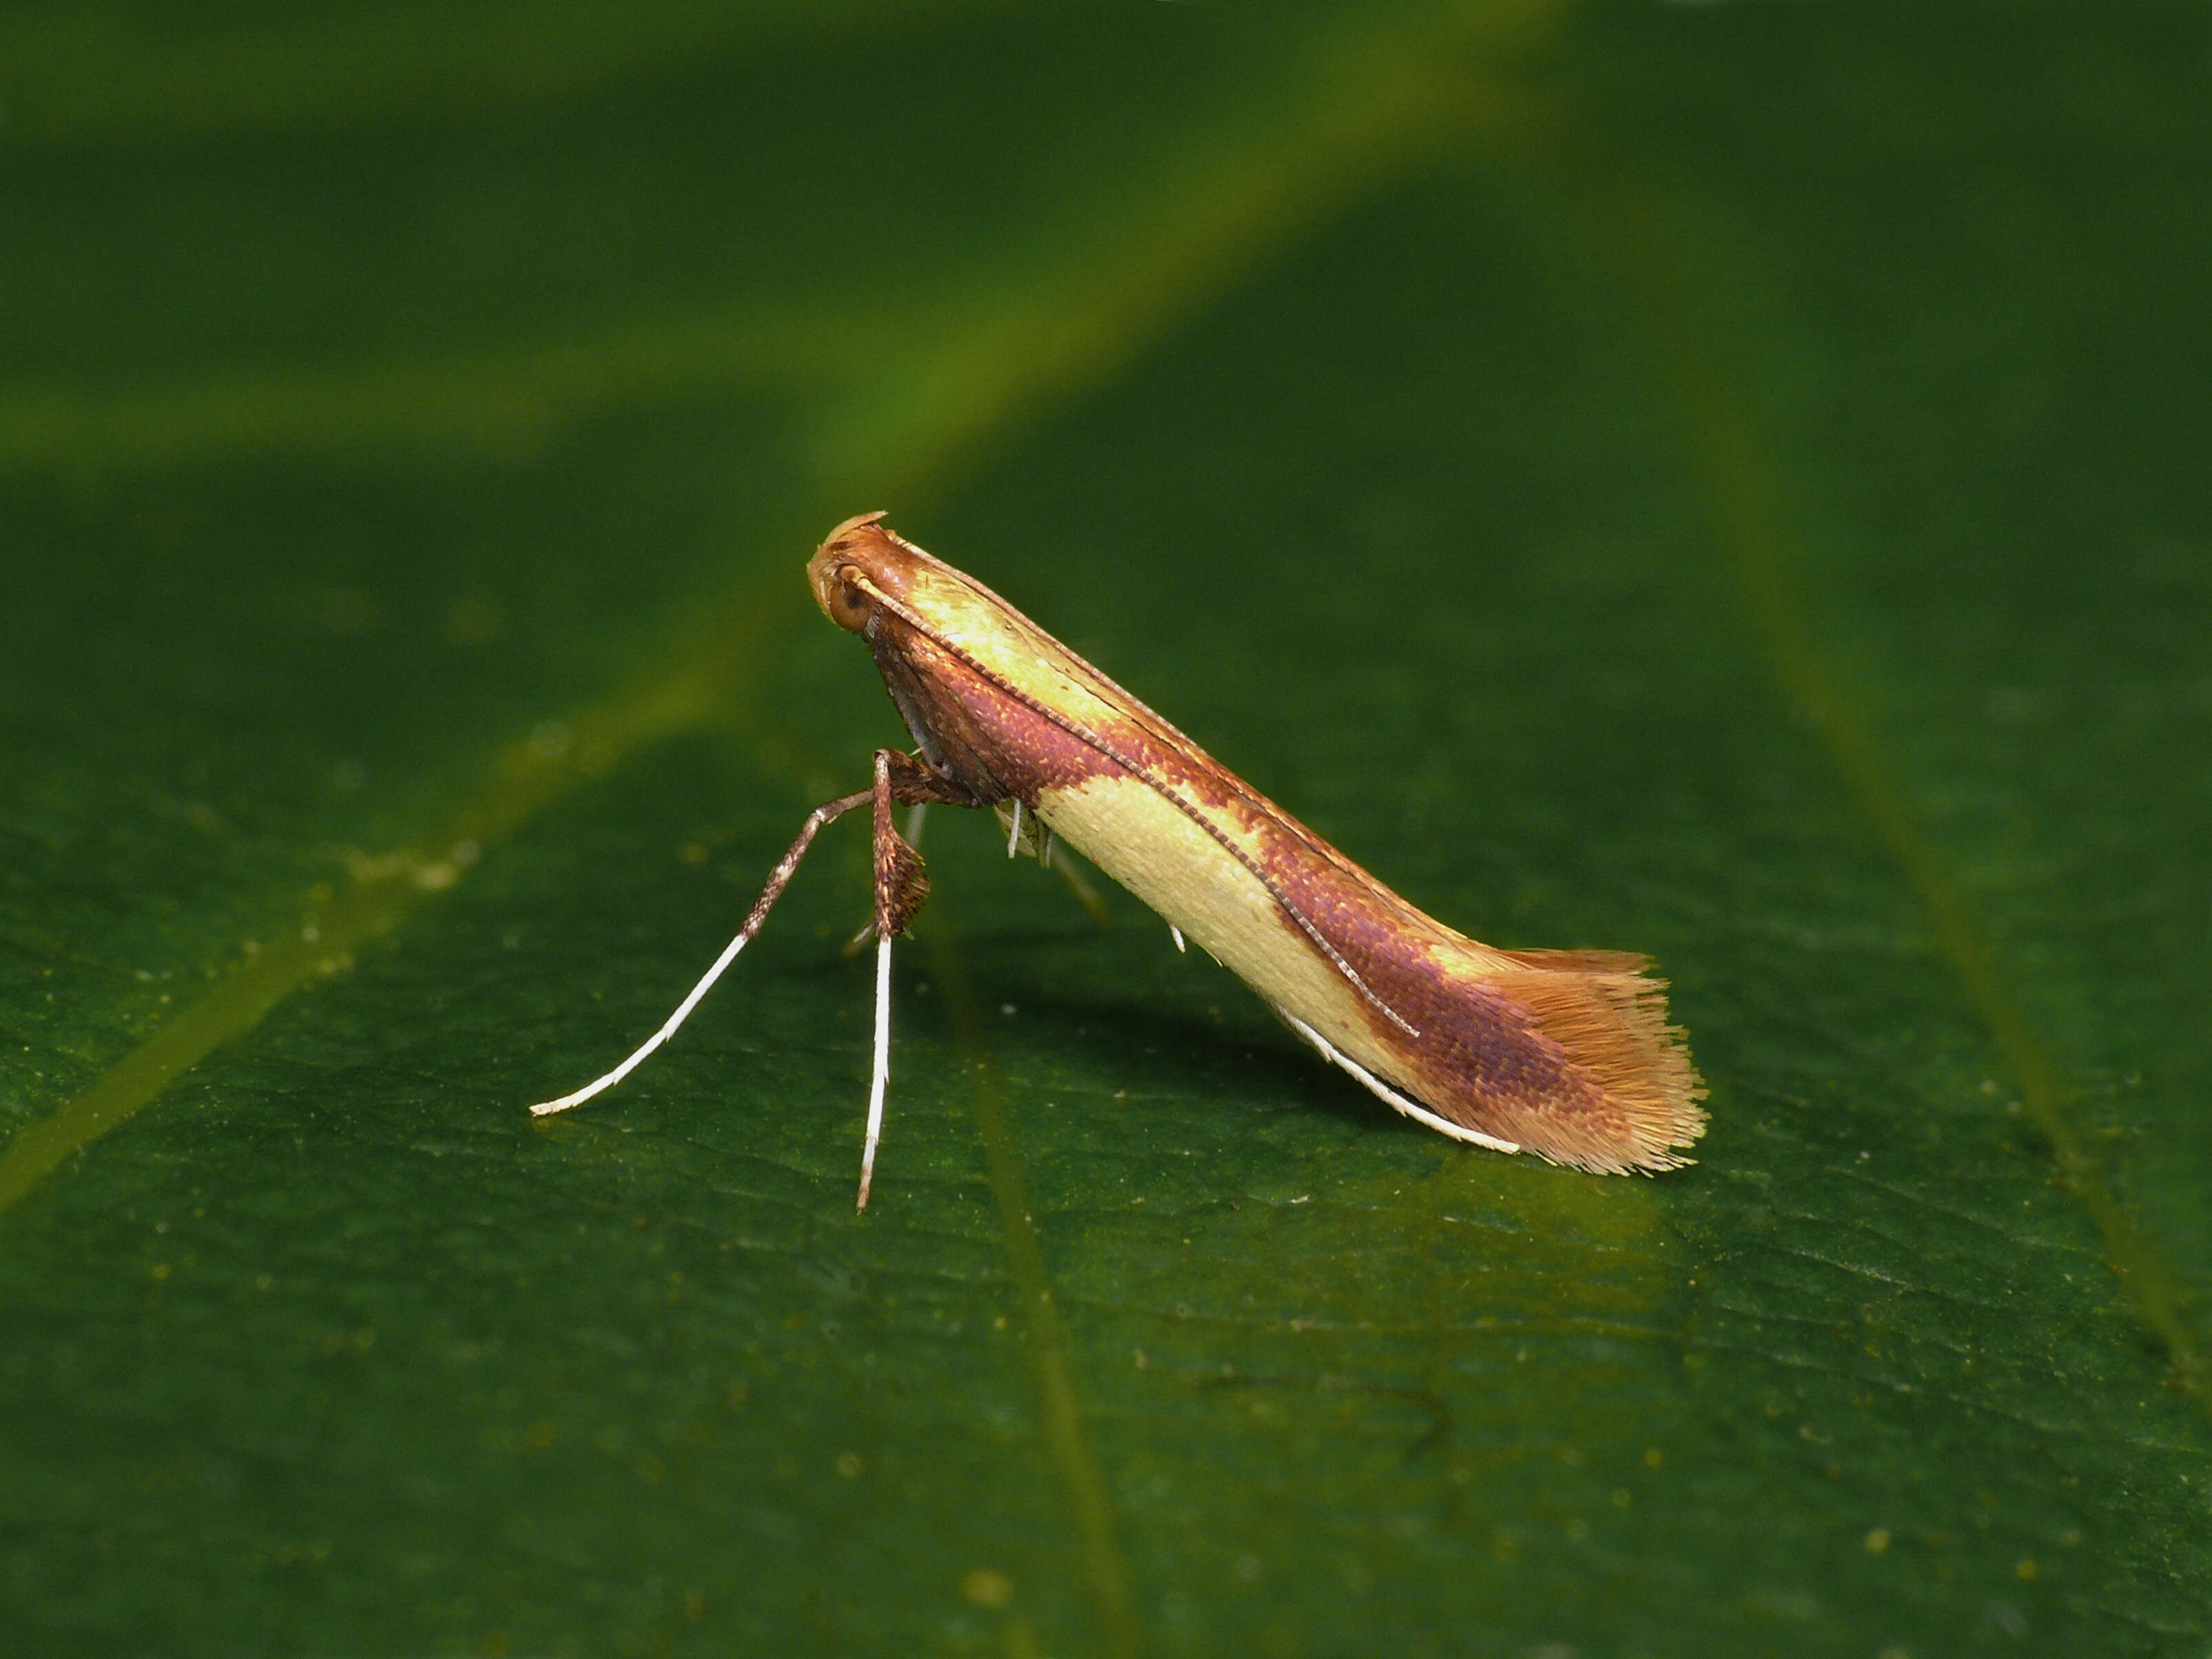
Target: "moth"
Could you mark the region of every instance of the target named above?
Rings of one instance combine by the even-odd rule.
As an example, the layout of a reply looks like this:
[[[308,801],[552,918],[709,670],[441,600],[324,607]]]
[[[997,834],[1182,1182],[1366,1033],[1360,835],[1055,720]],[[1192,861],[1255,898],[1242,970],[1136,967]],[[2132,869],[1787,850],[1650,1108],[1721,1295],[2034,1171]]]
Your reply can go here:
[[[737,935],[659,1030],[616,1068],[577,1091],[530,1109],[541,1116],[577,1105],[618,1083],[673,1034],[763,924],[822,827],[852,809],[872,809],[874,895],[869,928],[877,944],[873,1060],[858,1207],[868,1200],[889,1079],[890,949],[921,905],[928,886],[920,856],[894,821],[897,805],[994,808],[1010,828],[1009,848],[1050,859],[1055,840],[1066,842],[1167,921],[1178,948],[1188,939],[1234,972],[1300,1037],[1396,1111],[1455,1139],[1597,1173],[1655,1172],[1681,1165],[1705,1124],[1704,1087],[1647,957],[1621,951],[1499,950],[1456,933],[1411,904],[1210,757],[1185,734],[979,582],[896,535],[872,512],[839,524],[808,562],[808,581],[828,618],[866,641],[916,750],[876,751],[872,787],[817,806],[777,865]]]

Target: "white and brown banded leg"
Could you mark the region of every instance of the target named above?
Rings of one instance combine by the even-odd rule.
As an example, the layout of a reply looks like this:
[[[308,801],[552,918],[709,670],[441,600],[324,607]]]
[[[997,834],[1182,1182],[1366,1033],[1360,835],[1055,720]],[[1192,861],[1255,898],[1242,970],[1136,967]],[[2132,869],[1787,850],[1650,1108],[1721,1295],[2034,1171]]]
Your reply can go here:
[[[864,1212],[872,1186],[874,1161],[879,1141],[889,1077],[891,948],[893,939],[902,933],[927,896],[928,881],[920,855],[900,834],[894,822],[895,804],[919,806],[935,800],[971,805],[969,799],[908,756],[887,749],[876,751],[872,798],[874,904],[871,927],[877,941],[876,994],[871,1081],[862,1166],[856,1208]]]
[[[863,803],[873,805],[875,904],[871,927],[879,939],[875,1057],[867,1141],[859,1202],[866,1207],[888,1072],[889,940],[905,927],[926,896],[927,882],[918,854],[899,836],[890,820],[892,805],[938,802],[969,805],[978,804],[913,757],[888,749],[877,754],[872,788],[827,802],[813,810],[773,871],[738,932],[660,1028],[615,1068],[568,1095],[531,1106],[533,1115],[545,1116],[577,1106],[617,1085],[675,1034],[744,947],[757,934],[822,828]]]
[[[616,1067],[575,1091],[529,1108],[533,1115],[549,1115],[579,1105],[618,1084],[676,1032],[740,951],[757,935],[775,902],[780,898],[820,830],[845,812],[872,799],[874,791],[863,791],[828,802],[814,809],[770,875],[739,931],[660,1028]]]
[[[972,806],[982,804],[915,757],[885,748],[874,757],[873,826],[874,913],[870,926],[877,939],[876,997],[871,1085],[857,1209],[865,1210],[872,1186],[874,1160],[879,1142],[889,1074],[891,942],[905,932],[927,896],[929,883],[920,854],[899,832],[893,817],[895,805],[918,808],[933,803]]]

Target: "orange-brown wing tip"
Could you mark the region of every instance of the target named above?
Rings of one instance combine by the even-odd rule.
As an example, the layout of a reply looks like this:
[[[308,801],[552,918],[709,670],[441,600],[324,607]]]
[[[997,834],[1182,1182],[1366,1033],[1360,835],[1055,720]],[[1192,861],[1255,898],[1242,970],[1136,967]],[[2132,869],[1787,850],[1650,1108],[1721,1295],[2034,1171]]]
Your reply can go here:
[[[1549,1160],[1595,1173],[1656,1173],[1692,1163],[1683,1151],[1698,1139],[1708,1117],[1698,1103],[1707,1091],[1688,1054],[1684,1031],[1667,1022],[1666,981],[1644,971],[1647,959],[1623,952],[1513,952],[1526,969],[1493,976],[1488,983],[1525,1011],[1533,1029],[1555,1043],[1592,1086],[1591,1097],[1571,1107],[1523,1106],[1511,1131],[1524,1146]]]

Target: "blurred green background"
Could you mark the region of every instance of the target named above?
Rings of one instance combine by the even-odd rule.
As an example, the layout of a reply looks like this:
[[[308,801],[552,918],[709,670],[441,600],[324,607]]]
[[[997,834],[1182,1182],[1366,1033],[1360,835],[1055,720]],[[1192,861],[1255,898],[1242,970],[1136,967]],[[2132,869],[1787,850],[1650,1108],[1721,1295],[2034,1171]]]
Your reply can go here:
[[[116,4],[0,11],[0,1626],[21,1653],[1313,1655],[2204,1654],[2212,1585],[2212,20],[2192,4]],[[1600,1180],[1457,1148],[1383,1112],[1120,894],[1110,930],[962,814],[931,824],[935,896],[902,957],[892,1106],[872,1209],[854,1216],[871,975],[839,947],[866,912],[865,834],[831,830],[757,947],[652,1068],[584,1113],[535,1124],[521,1108],[598,1073],[654,1024],[728,934],[800,817],[900,732],[863,651],[814,612],[799,567],[830,524],[870,508],[1004,592],[1417,902],[1486,940],[1654,952],[1712,1090],[1699,1164],[1660,1180]]]

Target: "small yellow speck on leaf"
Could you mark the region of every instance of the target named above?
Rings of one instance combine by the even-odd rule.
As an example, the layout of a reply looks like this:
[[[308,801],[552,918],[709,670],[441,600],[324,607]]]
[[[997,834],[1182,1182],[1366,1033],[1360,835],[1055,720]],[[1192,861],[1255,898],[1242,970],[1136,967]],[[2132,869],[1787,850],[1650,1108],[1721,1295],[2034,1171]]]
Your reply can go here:
[[[979,1567],[970,1571],[963,1577],[960,1586],[963,1595],[976,1606],[993,1610],[1003,1609],[1012,1601],[1014,1587],[1009,1576],[994,1569]]]

